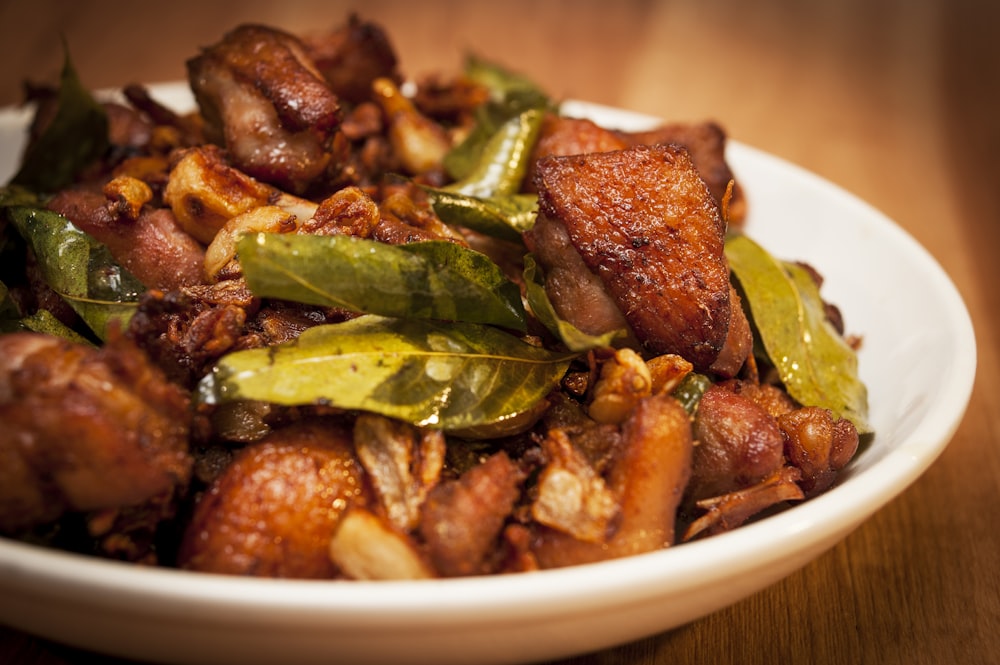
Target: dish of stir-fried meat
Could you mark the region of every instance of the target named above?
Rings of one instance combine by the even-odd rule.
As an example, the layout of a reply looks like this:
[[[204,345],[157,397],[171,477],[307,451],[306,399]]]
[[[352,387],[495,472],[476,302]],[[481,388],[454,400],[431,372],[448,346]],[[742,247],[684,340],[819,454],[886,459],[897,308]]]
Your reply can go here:
[[[68,70],[57,91],[39,95],[23,168],[3,191],[3,331],[0,348],[0,534],[53,547],[194,571],[287,578],[395,579],[488,575],[561,567],[650,552],[716,534],[826,491],[869,433],[853,349],[836,307],[817,296],[823,279],[807,266],[776,260],[750,241],[743,224],[748,201],[725,159],[726,135],[716,123],[676,124],[634,133],[563,115],[557,100],[496,65],[472,58],[455,78],[408,79],[383,29],[354,16],[327,34],[298,36],[264,25],[239,25],[186,62],[195,110],[166,108],[141,84],[124,85],[121,97],[97,103]],[[787,329],[768,312],[782,310],[782,298],[795,298],[800,328],[833,364],[822,375],[803,378],[786,360]],[[54,170],[39,153],[60,153],[54,135],[85,135],[94,149],[62,153],[74,167]],[[803,382],[830,380],[838,391],[810,391]]]

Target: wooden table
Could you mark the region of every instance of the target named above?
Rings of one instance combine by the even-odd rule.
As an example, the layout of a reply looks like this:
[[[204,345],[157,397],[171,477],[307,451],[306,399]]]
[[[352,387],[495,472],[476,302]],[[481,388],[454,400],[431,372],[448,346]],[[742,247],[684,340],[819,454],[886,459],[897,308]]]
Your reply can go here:
[[[407,73],[455,70],[468,49],[487,55],[529,74],[554,94],[620,106],[679,120],[713,118],[725,126],[732,137],[799,163],[864,198],[896,220],[939,260],[965,297],[977,330],[979,375],[965,420],[941,458],[917,483],[831,551],[779,584],[688,626],[604,652],[565,661],[583,663],[995,663],[1000,656],[1000,363],[999,260],[1000,55],[993,32],[1000,19],[1000,6],[974,0],[832,0],[807,3],[710,0],[703,2],[505,0],[414,3],[385,1],[171,2],[149,11],[121,1],[0,3],[0,105],[17,102],[22,78],[52,79],[61,64],[60,34],[65,35],[82,78],[93,87],[182,78],[183,60],[239,22],[253,20],[301,32],[340,23],[354,4],[389,30]],[[91,656],[0,627],[0,662],[51,665],[90,662]]]

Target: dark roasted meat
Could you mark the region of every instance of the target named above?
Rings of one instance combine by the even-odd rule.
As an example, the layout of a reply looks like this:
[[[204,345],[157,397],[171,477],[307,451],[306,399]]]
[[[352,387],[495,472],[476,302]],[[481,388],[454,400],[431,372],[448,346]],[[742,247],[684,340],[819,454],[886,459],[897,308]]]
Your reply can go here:
[[[423,508],[419,532],[426,542],[429,558],[439,573],[444,576],[480,574],[490,572],[490,555],[496,548],[500,533],[518,498],[523,474],[504,452],[491,455],[485,462],[468,470],[458,479],[444,482],[432,489]]]
[[[104,193],[91,190],[65,190],[55,195],[48,204],[48,208],[64,216],[80,229],[106,245],[113,256],[147,288],[170,289],[201,283],[203,279],[204,250],[193,238],[182,230],[169,209],[146,207],[131,194],[107,187]]]
[[[724,130],[715,122],[702,122],[700,123],[670,123],[645,132],[623,132],[618,134],[630,145],[649,145],[665,143],[683,146],[687,149],[695,166],[706,183],[714,199],[722,205],[729,183],[733,182],[733,190],[728,206],[728,223],[742,223],[746,213],[746,203],[744,194],[728,164],[725,153],[727,137]]]
[[[255,25],[241,25],[225,35],[221,42],[208,48],[187,63],[190,84],[205,121],[207,138],[230,151],[235,165],[249,175],[294,193],[304,192],[326,175],[328,169],[337,165],[335,142],[342,112],[339,101],[306,53],[305,47],[297,37],[273,28]]]
[[[343,513],[357,500],[363,503],[362,470],[353,452],[350,432],[335,423],[316,419],[277,430],[263,440],[240,451],[199,502],[181,544],[177,562],[184,569],[218,573],[293,578],[330,578],[338,573],[329,555],[330,540]]]
[[[352,15],[346,24],[327,33],[304,36],[303,40],[308,54],[337,96],[347,103],[356,104],[372,99],[372,84],[376,79],[385,78],[401,83],[402,78],[397,67],[397,58],[391,42],[381,27]]]
[[[191,419],[187,395],[166,381],[139,350],[123,339],[112,339],[101,349],[75,344],[56,337],[32,333],[16,333],[0,336],[0,486],[0,532],[7,533],[56,520],[67,511],[82,512],[132,507],[154,499],[159,500],[187,487],[192,463],[187,449]]]
[[[723,248],[725,227],[717,205],[684,149],[660,144],[604,153],[544,158],[538,162],[536,179],[540,213],[549,223],[561,223],[589,271],[597,275],[645,349],[654,354],[677,353],[703,371],[715,361],[726,342],[731,316],[729,271]],[[538,252],[539,237],[529,232],[528,245]],[[564,303],[562,310],[583,309],[578,304]],[[563,297],[560,293],[549,292],[554,302]]]

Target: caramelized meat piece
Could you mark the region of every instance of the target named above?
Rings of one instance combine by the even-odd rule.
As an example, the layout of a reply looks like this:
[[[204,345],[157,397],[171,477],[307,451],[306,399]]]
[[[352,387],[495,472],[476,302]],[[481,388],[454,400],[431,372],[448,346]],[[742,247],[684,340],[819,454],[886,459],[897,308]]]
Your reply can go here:
[[[545,272],[545,290],[557,314],[563,319],[569,321],[582,331],[593,336],[616,330],[628,331],[630,345],[640,345],[632,334],[627,320],[599,276],[590,270],[572,241],[565,225],[561,221],[542,215],[538,216],[535,225],[525,236],[526,242]]]
[[[243,449],[199,501],[184,535],[178,555],[178,564],[184,569],[217,573],[290,578],[331,578],[339,573],[329,554],[330,541],[344,512],[356,502],[363,502],[362,471],[354,455],[350,432],[330,422],[317,420],[302,422],[276,431],[260,442]]]
[[[588,119],[565,117],[550,112],[544,117],[525,178],[526,189],[533,190],[535,186],[534,181],[537,161],[543,157],[552,156],[566,156],[620,150],[628,147],[630,143],[613,130],[607,129]]]
[[[651,145],[663,143],[683,146],[687,149],[696,168],[708,186],[713,198],[721,205],[730,181],[735,183],[728,209],[730,222],[737,223],[744,219],[746,212],[746,201],[741,187],[735,181],[734,176],[726,160],[725,152],[727,136],[721,126],[713,122],[701,123],[672,123],[644,132],[623,132],[618,134],[630,145]]]
[[[523,474],[504,452],[491,455],[485,462],[466,471],[460,478],[437,485],[430,493],[423,507],[419,532],[426,542],[430,560],[442,576],[457,576],[488,573],[493,563],[489,559],[497,544],[500,533],[511,512],[518,497]]]
[[[800,484],[807,496],[813,496],[826,490],[835,482],[838,472],[852,459],[859,445],[859,437],[856,427],[848,420],[835,417],[830,410],[818,407],[803,407],[778,417],[778,424],[785,437],[785,453],[791,463],[802,471],[802,477]]]
[[[121,200],[119,193],[109,190],[111,196],[90,190],[64,190],[53,197],[48,204],[49,209],[64,216],[81,230],[106,245],[114,258],[148,288],[171,289],[203,282],[204,251],[198,243],[180,228],[170,210],[140,206],[137,210],[130,202]]]
[[[401,84],[402,78],[397,67],[397,58],[389,38],[381,27],[371,22],[361,20],[355,15],[351,15],[346,25],[328,33],[302,37],[308,54],[335,94],[347,103],[356,104],[372,99],[372,82],[379,78],[387,78]]]
[[[216,284],[197,286],[169,292],[150,291],[143,295],[136,312],[130,321],[128,333],[175,382],[191,388],[218,358],[227,352],[276,344],[294,339],[306,328],[323,323],[341,321],[351,315],[342,311],[282,301],[268,301],[264,304],[250,293],[242,279],[222,281]]]
[[[259,310],[260,304],[250,293],[242,280],[230,280],[216,285],[191,290],[163,291],[148,291],[141,298],[136,312],[129,322],[128,334],[174,382],[189,388],[205,373],[213,362],[223,354],[238,347],[246,332],[246,320]]]
[[[750,399],[721,386],[712,386],[702,395],[694,423],[694,435],[699,444],[694,450],[692,477],[687,491],[688,499],[695,501],[744,489],[759,482],[782,466],[784,441],[776,420]]]
[[[187,62],[189,81],[205,121],[205,131],[207,139],[228,149],[237,167],[251,176],[295,193],[302,193],[326,175],[328,169],[339,164],[339,149],[334,145],[341,116],[340,102],[306,53],[305,47],[297,37],[273,28],[255,25],[241,25],[225,35],[221,41]]]
[[[682,406],[672,397],[660,395],[646,398],[638,404],[622,427],[622,446],[616,453],[607,470],[607,485],[619,500],[620,514],[614,531],[602,542],[585,541],[567,533],[546,527],[540,527],[533,551],[541,568],[559,567],[633,555],[668,547],[673,544],[676,512],[691,472],[692,438],[688,416]]]
[[[597,275],[645,349],[654,354],[677,353],[701,371],[715,362],[727,339],[731,316],[729,271],[723,248],[725,227],[715,202],[683,147],[661,146],[639,146],[620,151],[544,158],[537,165],[540,216],[564,225],[569,238],[589,271]],[[563,303],[560,310],[582,309],[578,303]],[[529,232],[529,244],[538,247],[537,237]],[[549,292],[551,300],[558,301],[564,294]]]
[[[157,498],[169,497],[189,481],[192,463],[188,451],[190,417],[188,397],[165,379],[134,346],[123,339],[113,338],[101,349],[71,343],[60,338],[32,333],[14,333],[0,336],[0,490],[0,532],[7,533],[56,520],[66,511],[83,512],[135,506]]]

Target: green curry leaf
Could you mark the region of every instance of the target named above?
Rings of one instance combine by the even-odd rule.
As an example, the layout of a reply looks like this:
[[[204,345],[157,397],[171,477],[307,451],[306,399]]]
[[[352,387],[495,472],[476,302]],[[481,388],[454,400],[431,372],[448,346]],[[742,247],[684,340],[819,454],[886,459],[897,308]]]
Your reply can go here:
[[[424,189],[435,212],[442,221],[449,225],[464,227],[495,238],[517,242],[522,241],[522,234],[533,226],[537,211],[537,196],[530,194],[517,194],[487,198],[479,198],[441,189],[426,187]]]
[[[789,394],[803,405],[824,407],[854,423],[860,433],[869,433],[867,391],[858,374],[856,353],[828,321],[818,287],[807,272],[801,266],[777,260],[756,243],[743,235],[734,235],[726,241],[726,254],[750,310],[751,319],[768,358],[777,370]]]
[[[467,78],[487,88],[491,99],[476,109],[475,124],[467,137],[446,155],[444,162],[445,169],[451,178],[457,181],[465,178],[482,163],[482,155],[488,150],[487,145],[506,122],[529,110],[546,110],[555,109],[547,94],[532,81],[497,64],[475,56],[469,56],[466,61],[465,74]]]
[[[245,236],[238,245],[240,263],[248,285],[256,295],[324,306],[340,307],[358,312],[405,318],[438,319],[497,325],[517,330],[525,330],[525,314],[518,287],[504,276],[499,267],[483,254],[446,241],[429,241],[395,246],[350,236],[324,236],[263,233]]]
[[[478,159],[462,178],[443,188],[452,192],[480,198],[517,194],[527,172],[533,148],[540,132],[544,113],[538,109],[529,109],[505,121],[489,138],[478,154]]]
[[[55,116],[39,137],[31,143],[22,158],[21,167],[11,182],[41,192],[54,192],[73,182],[80,171],[101,157],[108,148],[108,119],[105,111],[80,81],[67,51],[61,76]]]
[[[137,301],[144,289],[141,283],[115,261],[105,246],[77,228],[63,216],[48,210],[23,206],[10,206],[4,209],[9,219],[33,251],[44,279],[48,285],[68,303],[99,338],[106,339],[111,324],[125,326],[135,310]]]
[[[276,347],[240,351],[225,356],[199,386],[199,397],[208,404],[237,400],[257,400],[287,405],[323,404],[378,413],[423,426],[452,430],[505,421],[535,407],[560,381],[573,356],[552,352],[526,343],[495,328],[473,324],[397,319],[369,315],[338,324],[323,325],[308,329],[296,341]]]

